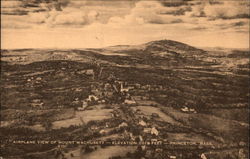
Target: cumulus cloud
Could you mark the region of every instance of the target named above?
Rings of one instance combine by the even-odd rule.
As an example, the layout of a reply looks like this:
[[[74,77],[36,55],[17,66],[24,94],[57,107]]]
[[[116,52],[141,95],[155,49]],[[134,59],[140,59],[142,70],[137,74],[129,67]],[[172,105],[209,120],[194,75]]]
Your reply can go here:
[[[200,17],[202,16],[210,18],[211,20],[220,19],[227,19],[244,18],[248,18],[250,17],[249,12],[249,2],[248,2],[244,0],[240,0],[238,1],[222,1],[224,2],[217,1],[213,1],[213,3],[211,3],[211,1],[204,2],[199,5],[194,5],[192,9],[191,15],[195,17]]]
[[[60,25],[71,25],[80,26],[85,24],[89,24],[95,21],[98,16],[98,13],[94,11],[87,12],[81,11],[76,11],[66,10],[62,12],[56,12],[58,11],[53,12],[53,11],[49,13],[49,17],[47,18],[46,23],[49,25],[55,26]]]
[[[248,25],[249,21],[247,17],[249,13],[248,11],[249,5],[245,0],[233,1],[220,1],[216,0],[198,1],[184,1],[180,0],[177,5],[167,5],[161,2],[153,1],[140,1],[136,3],[135,7],[131,10],[129,14],[123,17],[111,17],[108,24],[117,25],[135,26],[140,25],[164,25],[181,26],[184,30],[209,31],[228,30],[236,32],[239,31],[248,31]]]
[[[19,21],[18,23],[14,21],[13,16],[9,16],[5,14],[5,19],[3,22],[4,28],[16,28],[16,29],[20,28],[35,27],[33,28],[44,27],[82,27],[85,25],[90,24],[96,21],[99,15],[98,11],[92,10],[86,10],[84,9],[86,1],[76,1],[60,0],[56,1],[58,2],[42,3],[39,5],[40,9],[45,8],[48,10],[44,10],[40,12],[29,12],[23,16],[19,16],[19,18],[15,18],[16,21]],[[12,4],[12,5],[8,4],[8,6],[13,6],[15,10],[16,8],[14,7],[19,6],[19,8],[21,4],[17,5]],[[9,15],[13,15],[15,14],[11,14]],[[20,22],[21,20],[22,22],[21,24]],[[23,27],[20,26],[23,25]]]
[[[5,19],[1,22],[5,29],[6,28],[22,29],[25,28],[43,28],[47,29],[54,28],[55,31],[58,28],[83,28],[90,27],[101,24],[100,27],[104,27],[121,28],[125,31],[129,27],[157,27],[178,29],[181,33],[181,29],[185,31],[217,31],[224,30],[248,32],[249,4],[248,0],[228,1],[211,0],[197,1],[183,0],[171,1],[167,0],[153,1],[139,1],[133,2],[123,1],[86,1],[64,0],[45,0],[47,1],[41,0],[34,1],[28,0],[23,0],[21,4],[20,1],[11,1],[14,3],[6,3],[5,7],[10,13],[17,10],[26,11],[25,15],[18,14],[19,18],[15,17],[13,20],[13,15],[5,15]],[[39,9],[42,11],[37,11]]]
[[[176,23],[180,23],[183,21],[178,17],[173,15],[179,11],[181,9],[179,8],[164,7],[160,2],[154,1],[141,1],[136,3],[135,7],[131,10],[130,14],[126,15],[124,18],[118,17],[114,17],[110,18],[109,22],[112,23],[125,24],[129,24],[138,25],[147,23],[152,24],[167,24]]]
[[[86,11],[82,8],[85,7],[86,1],[75,1],[63,0],[59,0],[59,1],[52,3],[48,4],[49,11],[47,12],[34,14],[34,13],[29,14],[30,18],[35,22],[43,23],[49,27],[65,26],[74,27],[78,27],[84,25],[89,24],[95,21],[99,15],[97,11],[91,10]]]

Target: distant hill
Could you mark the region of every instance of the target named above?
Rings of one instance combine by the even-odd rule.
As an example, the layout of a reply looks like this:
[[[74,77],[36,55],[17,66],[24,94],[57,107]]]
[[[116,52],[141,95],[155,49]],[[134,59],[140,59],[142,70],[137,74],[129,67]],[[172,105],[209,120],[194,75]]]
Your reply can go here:
[[[141,54],[160,53],[166,53],[174,55],[183,55],[187,56],[200,55],[206,54],[206,51],[191,46],[180,42],[169,40],[160,40],[156,41],[152,41],[144,44],[138,45],[120,45],[104,48],[103,50],[116,52],[117,53],[137,54]]]
[[[174,51],[178,53],[192,54],[204,54],[205,52],[204,50],[198,49],[189,45],[180,42],[169,40],[158,40],[160,41],[155,41],[149,42],[145,44],[145,50],[148,51]]]

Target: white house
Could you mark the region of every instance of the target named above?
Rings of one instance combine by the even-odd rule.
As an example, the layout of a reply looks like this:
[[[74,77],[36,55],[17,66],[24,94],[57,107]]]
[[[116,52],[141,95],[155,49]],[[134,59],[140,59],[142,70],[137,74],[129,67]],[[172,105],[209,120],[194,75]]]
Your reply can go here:
[[[147,122],[145,122],[142,120],[140,120],[139,123],[139,125],[144,126],[148,125],[145,123]]]
[[[93,95],[89,95],[87,99],[87,101],[92,101],[93,100],[97,101],[99,98],[97,96]]]
[[[184,112],[188,112],[189,111],[188,106],[187,108],[186,106],[180,109]]]
[[[158,131],[154,126],[151,130],[151,134],[154,135],[158,136],[159,132]]]
[[[202,153],[200,157],[202,158],[200,159],[207,159],[206,155],[203,153]]]
[[[124,104],[135,104],[137,103],[133,100],[125,99]]]
[[[196,113],[196,110],[193,108],[189,108],[185,106],[186,107],[181,108],[181,111],[186,112],[191,112]]]
[[[127,127],[129,125],[127,123],[123,122],[118,126],[119,128],[123,127]]]

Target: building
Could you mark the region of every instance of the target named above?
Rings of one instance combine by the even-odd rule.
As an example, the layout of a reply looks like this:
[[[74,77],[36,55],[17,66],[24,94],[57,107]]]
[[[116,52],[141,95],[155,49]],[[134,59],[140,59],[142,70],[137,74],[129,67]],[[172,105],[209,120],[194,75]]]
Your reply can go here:
[[[121,84],[120,87],[120,92],[130,92],[128,91],[135,88],[133,86],[125,87],[124,86],[122,82],[119,84]]]
[[[182,108],[181,107],[181,111],[185,112],[196,113],[196,110],[192,108],[189,108],[185,106]]]
[[[127,127],[129,125],[125,122],[123,122],[118,126],[119,128],[123,127]]]
[[[130,105],[135,104],[137,103],[133,100],[125,99],[124,104],[129,104]]]
[[[79,74],[93,75],[94,75],[94,70],[92,69],[85,69],[87,70],[83,70],[76,72]]]
[[[139,140],[142,141],[143,141],[143,139],[141,135],[139,135]]]
[[[93,125],[89,128],[92,130],[97,130],[98,128],[98,126],[94,125]]]
[[[202,153],[200,157],[202,158],[200,159],[207,159],[206,155],[203,153]]]
[[[143,131],[145,133],[150,133],[151,132],[151,128],[144,128]]]
[[[99,131],[100,134],[104,134],[108,133],[108,131],[103,129]]]
[[[93,95],[89,95],[87,99],[87,101],[97,101],[99,98],[97,96]]]
[[[142,120],[140,120],[139,123],[139,125],[144,126],[148,125],[145,123],[147,122],[145,122]]]
[[[151,134],[154,135],[158,136],[159,132],[158,131],[154,126],[151,130]]]

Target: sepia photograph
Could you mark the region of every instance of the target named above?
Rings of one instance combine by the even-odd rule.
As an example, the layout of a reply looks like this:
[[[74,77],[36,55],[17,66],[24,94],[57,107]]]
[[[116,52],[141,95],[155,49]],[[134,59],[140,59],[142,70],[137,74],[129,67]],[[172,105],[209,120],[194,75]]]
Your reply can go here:
[[[0,84],[1,88],[0,127],[0,159],[249,159],[249,141],[250,61],[249,39],[250,19],[250,0],[245,0],[1,0],[1,53]]]

